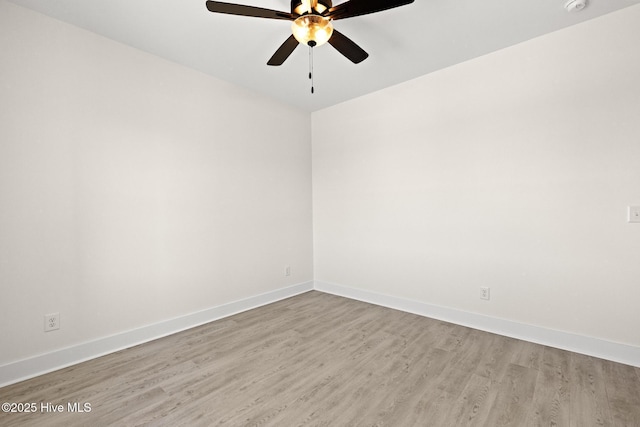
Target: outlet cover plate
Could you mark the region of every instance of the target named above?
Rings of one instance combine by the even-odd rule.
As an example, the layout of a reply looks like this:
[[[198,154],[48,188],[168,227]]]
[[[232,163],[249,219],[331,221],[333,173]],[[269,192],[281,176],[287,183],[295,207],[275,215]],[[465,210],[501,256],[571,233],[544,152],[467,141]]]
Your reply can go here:
[[[629,206],[628,215],[628,222],[631,223],[640,223],[640,206]]]
[[[60,327],[60,314],[58,313],[53,313],[44,316],[44,331],[47,332],[55,330],[58,330]]]

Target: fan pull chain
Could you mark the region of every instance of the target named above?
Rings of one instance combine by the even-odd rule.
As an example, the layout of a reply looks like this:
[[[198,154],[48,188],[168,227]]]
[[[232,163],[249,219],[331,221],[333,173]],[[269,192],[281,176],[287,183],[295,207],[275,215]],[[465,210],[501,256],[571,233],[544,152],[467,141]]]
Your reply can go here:
[[[314,93],[313,80],[313,47],[309,45],[309,78],[311,81],[311,91],[312,95]]]

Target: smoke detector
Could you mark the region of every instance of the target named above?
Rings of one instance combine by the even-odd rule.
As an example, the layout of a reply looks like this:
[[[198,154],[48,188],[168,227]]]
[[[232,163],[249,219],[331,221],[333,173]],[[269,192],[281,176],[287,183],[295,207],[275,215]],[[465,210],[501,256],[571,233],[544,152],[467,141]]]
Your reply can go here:
[[[586,0],[569,0],[565,5],[565,9],[569,12],[576,12],[580,11],[585,8],[587,4]]]

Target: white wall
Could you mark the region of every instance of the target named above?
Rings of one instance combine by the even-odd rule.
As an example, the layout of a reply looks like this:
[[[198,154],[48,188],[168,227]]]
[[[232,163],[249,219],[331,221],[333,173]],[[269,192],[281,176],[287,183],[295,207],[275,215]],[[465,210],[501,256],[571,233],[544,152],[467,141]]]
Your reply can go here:
[[[310,116],[234,86],[0,0],[0,365],[311,280],[312,268]],[[61,330],[43,333],[43,314],[61,312]],[[284,277],[284,265],[291,265],[291,277]]]
[[[640,346],[640,224],[626,223],[627,205],[640,203],[640,5],[623,10],[312,114],[314,235],[314,276],[317,281],[386,295],[633,346]],[[491,286],[491,301],[479,300],[479,286]]]

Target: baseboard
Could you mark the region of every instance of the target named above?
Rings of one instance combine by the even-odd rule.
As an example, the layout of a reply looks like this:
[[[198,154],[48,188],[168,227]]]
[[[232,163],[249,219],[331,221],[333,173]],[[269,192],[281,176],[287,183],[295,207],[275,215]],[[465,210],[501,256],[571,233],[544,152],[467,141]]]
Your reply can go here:
[[[314,286],[315,290],[403,311],[501,335],[604,359],[633,366],[640,367],[640,347],[632,346],[581,335],[524,324],[516,322],[415,301],[327,282],[315,281]]]
[[[11,384],[92,359],[166,336],[245,311],[313,290],[313,282],[307,282],[279,289],[255,296],[214,307],[198,312],[121,333],[113,336],[105,337],[0,366],[0,387]]]
[[[0,388],[5,386],[150,341],[290,297],[312,290],[328,293],[428,317],[523,340],[626,364],[640,368],[640,347],[631,346],[595,338],[520,323],[434,305],[322,281],[302,283],[215,307],[133,330],[83,343],[0,366]]]

